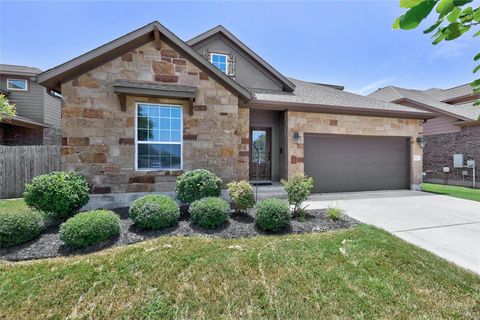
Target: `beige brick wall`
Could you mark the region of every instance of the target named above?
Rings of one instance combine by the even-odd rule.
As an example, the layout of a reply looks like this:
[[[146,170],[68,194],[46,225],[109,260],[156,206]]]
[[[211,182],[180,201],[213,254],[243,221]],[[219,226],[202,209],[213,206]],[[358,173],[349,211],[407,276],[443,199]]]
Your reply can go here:
[[[423,151],[416,139],[422,133],[422,120],[387,118],[362,116],[340,115],[315,113],[293,112],[288,110],[286,118],[286,124],[288,135],[287,139],[288,143],[287,153],[288,159],[288,177],[304,172],[304,152],[303,137],[304,133],[350,134],[352,135],[395,136],[410,137],[412,149],[411,168],[411,184],[418,185],[422,182],[422,161],[413,161],[415,155],[422,157]],[[293,138],[294,131],[300,133],[301,138],[298,144]]]
[[[238,98],[200,70],[193,64],[162,42],[160,51],[151,42],[72,80],[62,84],[62,170],[79,172],[87,177],[93,188],[93,193],[168,191],[174,189],[176,177],[182,172],[169,171],[147,172],[134,170],[135,145],[134,140],[135,102],[149,102],[178,104],[183,105],[184,133],[183,160],[185,171],[197,168],[206,168],[220,175],[225,182],[248,178],[248,144],[249,110],[238,108]],[[147,81],[195,86],[199,89],[191,116],[188,105],[184,100],[128,97],[126,111],[121,111],[119,100],[112,88],[112,83],[119,79]]]

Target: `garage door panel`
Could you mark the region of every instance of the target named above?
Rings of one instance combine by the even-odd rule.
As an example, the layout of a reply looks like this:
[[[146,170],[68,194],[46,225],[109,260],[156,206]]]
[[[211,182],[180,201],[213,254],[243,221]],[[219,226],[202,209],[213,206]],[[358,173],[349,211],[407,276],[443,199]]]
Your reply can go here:
[[[304,147],[305,153],[305,174],[314,177],[314,192],[338,192],[397,189],[409,188],[409,146],[407,138],[399,137],[373,137],[342,135],[316,135],[306,134]]]

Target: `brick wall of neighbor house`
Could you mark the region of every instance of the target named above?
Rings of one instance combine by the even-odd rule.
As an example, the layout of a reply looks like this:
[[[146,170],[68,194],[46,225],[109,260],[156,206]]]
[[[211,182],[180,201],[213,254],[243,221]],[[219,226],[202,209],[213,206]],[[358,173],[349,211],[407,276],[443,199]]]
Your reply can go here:
[[[463,127],[460,132],[433,135],[425,136],[424,161],[424,170],[426,173],[427,180],[431,178],[436,179],[444,179],[443,167],[448,166],[452,170],[448,175],[449,180],[455,180],[462,181],[462,169],[453,169],[453,155],[457,153],[464,155],[464,161],[475,159],[477,164],[476,175],[476,180],[480,182],[480,125]],[[472,170],[467,170],[469,175],[465,177],[465,181],[472,181]]]
[[[1,127],[0,131],[2,131],[2,139],[0,139],[0,144],[9,145],[43,145],[43,129],[27,128],[8,124],[2,123],[0,126]]]
[[[61,143],[62,134],[61,129],[57,128],[47,128],[43,129],[43,145],[60,145]]]
[[[411,179],[413,185],[419,185],[422,180],[422,161],[413,161],[413,155],[418,155],[422,156],[422,149],[416,139],[421,134],[422,128],[421,124],[423,120],[416,120],[362,116],[341,115],[297,112],[288,111],[286,117],[288,133],[299,132],[302,138],[298,143],[293,139],[293,134],[288,134],[288,176],[299,174],[304,172],[304,156],[303,133],[310,133],[344,134],[361,135],[400,136],[411,137],[412,148]]]
[[[62,169],[69,171],[77,171],[86,176],[91,185],[94,193],[169,191],[174,189],[176,177],[182,172],[161,171],[157,172],[135,172],[134,167],[134,136],[135,102],[173,103],[183,105],[184,129],[183,161],[185,171],[197,168],[206,168],[218,174],[226,182],[236,179],[248,179],[248,144],[249,110],[238,108],[238,98],[162,42],[160,52],[151,42],[145,45],[72,80],[62,84]],[[198,92],[193,109],[193,115],[189,114],[188,104],[183,100],[131,97],[127,97],[127,110],[122,112],[118,99],[111,86],[116,79],[137,80],[189,85],[198,87]]]

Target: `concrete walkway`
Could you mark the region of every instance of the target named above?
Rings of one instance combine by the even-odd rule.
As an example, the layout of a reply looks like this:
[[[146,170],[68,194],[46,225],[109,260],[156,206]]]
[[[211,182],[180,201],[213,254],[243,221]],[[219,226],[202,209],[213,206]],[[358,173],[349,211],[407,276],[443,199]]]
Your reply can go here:
[[[309,203],[309,209],[325,208],[331,205],[335,205],[345,210],[346,214],[362,222],[382,228],[403,239],[427,250],[460,266],[480,274],[480,202],[466,200],[445,196],[406,190],[385,191],[312,195]]]

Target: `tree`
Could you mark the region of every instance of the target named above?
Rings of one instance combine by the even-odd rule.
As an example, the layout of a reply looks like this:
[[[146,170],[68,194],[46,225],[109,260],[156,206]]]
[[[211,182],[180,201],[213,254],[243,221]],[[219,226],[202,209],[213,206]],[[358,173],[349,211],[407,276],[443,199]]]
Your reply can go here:
[[[425,34],[429,34],[435,31],[432,36],[434,46],[442,41],[450,41],[456,39],[475,28],[480,24],[480,7],[477,5],[476,7],[466,6],[474,0],[400,0],[400,7],[407,9],[405,13],[396,19],[393,25],[394,29],[412,30],[418,27],[421,22],[430,15],[434,8],[436,8],[434,15],[438,15],[436,22],[427,29],[422,32]],[[480,78],[471,83],[474,93],[480,93]],[[480,69],[480,64],[474,68],[473,73],[477,73]],[[480,35],[480,30],[474,33],[472,37],[476,37]],[[475,61],[480,60],[480,52],[474,58]],[[480,100],[476,100],[475,105],[480,105]]]
[[[3,116],[7,115],[8,116],[14,116],[16,111],[15,109],[15,105],[10,102],[6,97],[4,94],[0,94],[0,120],[1,120]]]

